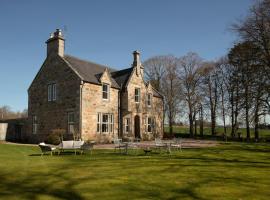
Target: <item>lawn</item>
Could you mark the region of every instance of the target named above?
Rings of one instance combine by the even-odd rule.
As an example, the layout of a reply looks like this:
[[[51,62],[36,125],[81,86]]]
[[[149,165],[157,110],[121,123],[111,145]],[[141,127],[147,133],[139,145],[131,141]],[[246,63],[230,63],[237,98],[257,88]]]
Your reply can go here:
[[[188,135],[189,133],[189,127],[187,126],[174,126],[173,128],[173,132],[177,134],[177,135],[181,137],[181,135]],[[262,138],[270,138],[270,130],[264,129],[260,129],[259,132],[259,137]],[[222,136],[224,132],[224,131],[223,127],[218,127],[216,128],[217,136]],[[208,136],[211,135],[211,128],[209,127],[204,127],[204,135]],[[241,133],[241,137],[246,138],[246,130],[245,128],[241,128],[237,131]],[[254,138],[254,129],[251,129],[251,138]],[[231,128],[227,128],[227,135],[230,136]],[[168,132],[169,132],[169,126],[165,127],[165,131]],[[199,136],[199,128],[197,128],[197,132]]]
[[[0,144],[0,199],[34,199],[39,200],[46,199],[69,199],[73,200],[94,199],[188,199],[196,199],[200,200],[207,199],[263,199],[268,200],[270,195],[270,144],[227,143],[214,147],[202,149],[185,149],[181,152],[174,152],[171,156],[165,153],[158,154],[153,153],[146,156],[140,151],[138,156],[133,153],[126,155],[121,155],[110,150],[94,150],[93,154],[79,155],[39,156],[39,149],[34,146],[27,146],[7,144]]]

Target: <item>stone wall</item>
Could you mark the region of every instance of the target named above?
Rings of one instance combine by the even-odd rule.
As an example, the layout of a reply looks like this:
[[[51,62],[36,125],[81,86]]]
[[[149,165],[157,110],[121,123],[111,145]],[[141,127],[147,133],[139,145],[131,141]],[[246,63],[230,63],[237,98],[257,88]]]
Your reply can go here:
[[[139,133],[135,133],[135,116],[139,116],[140,122],[140,137],[144,140],[151,140],[155,137],[162,137],[163,133],[163,103],[162,99],[154,96],[153,88],[149,85],[145,84],[142,73],[137,73],[135,68],[130,78],[126,89],[121,96],[122,126],[123,131],[122,135],[125,139],[125,137],[138,137]],[[150,134],[146,130],[146,120],[149,116],[155,119],[155,128]],[[135,88],[140,88],[141,97],[139,103],[135,103]],[[130,132],[126,133],[124,129],[125,127],[125,119],[130,117]],[[148,93],[152,94],[152,103],[151,108],[147,106],[146,98]]]
[[[118,94],[119,90],[111,87],[110,89],[109,100],[103,100],[102,95],[102,85],[98,85],[89,83],[84,83],[82,90],[82,136],[84,140],[90,139],[91,140],[95,140],[102,143],[111,142],[114,137],[118,137]],[[98,113],[104,113],[113,114],[114,121],[113,132],[111,133],[97,133],[97,123]],[[101,77],[101,82],[111,85],[111,81],[109,76],[107,72]]]
[[[67,112],[75,112],[75,129],[78,130],[80,129],[80,84],[81,82],[78,76],[68,67],[63,59],[59,56],[48,56],[37,75],[31,85],[28,91],[28,106],[29,118],[28,122],[29,124],[29,128],[27,132],[29,140],[29,142],[37,142],[44,141],[48,135],[52,132],[53,129],[63,129],[67,131],[68,126],[67,123]],[[56,83],[57,93],[57,97],[56,101],[48,101],[48,84],[52,83]],[[37,115],[38,127],[37,134],[33,134],[32,119],[33,115]]]

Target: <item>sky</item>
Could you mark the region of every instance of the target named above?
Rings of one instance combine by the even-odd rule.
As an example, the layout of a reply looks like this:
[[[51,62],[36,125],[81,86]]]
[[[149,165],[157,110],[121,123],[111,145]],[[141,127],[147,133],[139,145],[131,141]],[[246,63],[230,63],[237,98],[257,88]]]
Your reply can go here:
[[[250,0],[90,0],[62,1],[48,0],[44,1],[38,0],[0,0],[0,106],[8,105],[15,111],[23,110],[28,106],[27,90],[46,57],[46,46],[45,42],[56,28],[63,29],[66,41],[64,53],[119,69],[129,67],[132,62],[132,52],[138,49],[141,53],[141,59],[145,60],[153,56],[170,54],[180,57],[191,51],[198,53],[204,60],[214,60],[225,55],[237,39],[236,34],[230,31],[230,25],[240,19],[246,16],[249,8],[254,1]]]

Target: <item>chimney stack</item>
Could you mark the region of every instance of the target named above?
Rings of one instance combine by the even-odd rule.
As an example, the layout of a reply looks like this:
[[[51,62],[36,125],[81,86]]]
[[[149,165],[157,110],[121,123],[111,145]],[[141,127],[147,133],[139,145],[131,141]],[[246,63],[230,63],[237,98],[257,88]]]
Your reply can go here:
[[[136,67],[136,73],[138,76],[140,72],[141,73],[142,77],[144,72],[143,69],[144,69],[141,63],[140,58],[140,52],[136,50],[133,52],[133,57],[134,57],[133,61],[133,65],[131,66]]]
[[[58,55],[62,57],[64,56],[64,46],[65,40],[60,29],[55,29],[57,30],[53,33],[51,33],[50,38],[46,41],[47,45],[47,56],[51,56]]]

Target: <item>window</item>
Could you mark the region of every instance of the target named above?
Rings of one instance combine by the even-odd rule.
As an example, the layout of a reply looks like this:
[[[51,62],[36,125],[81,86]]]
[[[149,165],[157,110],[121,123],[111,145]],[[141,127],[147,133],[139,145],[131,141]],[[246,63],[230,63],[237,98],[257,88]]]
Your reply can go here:
[[[155,129],[154,118],[148,117],[147,120],[147,132],[151,132],[149,133],[153,132],[154,127]]]
[[[74,134],[75,132],[74,128],[75,120],[75,116],[74,112],[69,112],[68,115],[68,133],[70,134]]]
[[[97,132],[106,133],[112,133],[114,128],[114,121],[113,114],[108,114],[98,113],[97,120]]]
[[[126,133],[130,132],[130,118],[126,118],[125,121],[125,131]]]
[[[55,83],[53,84],[49,84],[48,87],[48,101],[56,101],[57,92],[56,89],[56,84]]]
[[[33,127],[32,125],[33,131],[32,129],[33,134],[37,134],[38,125],[37,116],[35,115],[33,115],[32,119],[32,123]]]
[[[140,88],[135,88],[135,102],[138,103],[140,102]]]
[[[109,120],[109,115],[107,114],[103,114],[102,117],[102,130],[101,128],[102,133],[107,133],[108,132]]]
[[[104,100],[108,100],[109,98],[109,85],[107,84],[103,84],[102,87],[102,97]]]
[[[151,94],[147,94],[147,106],[150,107],[151,107],[152,101],[152,95]]]

